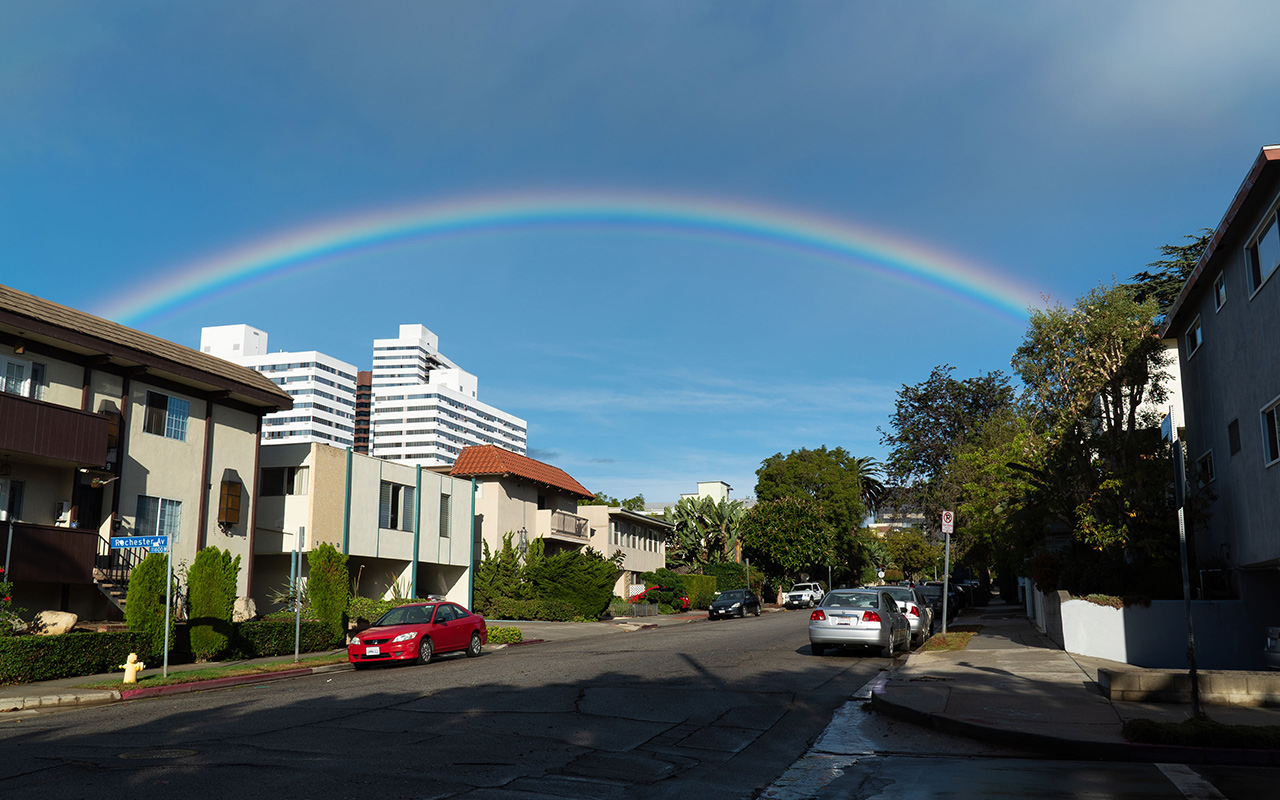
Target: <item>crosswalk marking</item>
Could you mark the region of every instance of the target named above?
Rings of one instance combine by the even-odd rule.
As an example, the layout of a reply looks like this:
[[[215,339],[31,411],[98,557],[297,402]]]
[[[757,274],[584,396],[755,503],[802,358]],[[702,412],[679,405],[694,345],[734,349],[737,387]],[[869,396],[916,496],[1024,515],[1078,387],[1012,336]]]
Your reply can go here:
[[[1225,796],[1221,793],[1211,784],[1188,766],[1183,764],[1155,764],[1161,771],[1188,800],[1225,800]]]

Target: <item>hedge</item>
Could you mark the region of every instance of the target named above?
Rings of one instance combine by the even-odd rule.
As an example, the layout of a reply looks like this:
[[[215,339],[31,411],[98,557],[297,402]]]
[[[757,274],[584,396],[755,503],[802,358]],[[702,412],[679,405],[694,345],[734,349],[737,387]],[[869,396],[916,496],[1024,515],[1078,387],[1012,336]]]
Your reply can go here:
[[[241,658],[257,658],[290,654],[294,653],[295,631],[296,621],[273,621],[262,620],[242,622],[236,625],[236,655]],[[330,650],[341,645],[341,637],[335,638],[327,623],[315,620],[302,620],[301,625],[300,651],[305,653]]]
[[[487,628],[487,640],[490,645],[519,643],[523,641],[523,635],[520,628],[512,626],[496,626]]]
[[[49,636],[17,636],[0,638],[0,685],[10,685],[97,674],[120,670],[128,655],[135,652],[151,667],[153,659],[147,656],[149,633],[131,632],[78,632]]]
[[[685,587],[690,599],[691,608],[700,609],[707,609],[717,594],[717,578],[713,575],[706,575],[688,574],[683,576]]]

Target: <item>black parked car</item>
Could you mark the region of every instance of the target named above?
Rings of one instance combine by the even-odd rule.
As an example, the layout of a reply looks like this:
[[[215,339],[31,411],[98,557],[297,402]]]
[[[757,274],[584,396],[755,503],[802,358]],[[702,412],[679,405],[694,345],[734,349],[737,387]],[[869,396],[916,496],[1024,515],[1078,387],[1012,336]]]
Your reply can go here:
[[[761,612],[761,603],[760,598],[749,591],[744,589],[724,591],[710,604],[708,615],[709,619],[716,619],[735,616],[744,618],[748,612],[758,617]]]

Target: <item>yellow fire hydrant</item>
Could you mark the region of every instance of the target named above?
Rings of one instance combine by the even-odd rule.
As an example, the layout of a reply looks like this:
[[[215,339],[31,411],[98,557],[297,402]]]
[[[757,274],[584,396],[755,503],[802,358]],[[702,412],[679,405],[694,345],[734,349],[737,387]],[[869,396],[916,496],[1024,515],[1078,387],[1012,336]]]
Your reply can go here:
[[[127,658],[126,663],[120,666],[124,671],[123,683],[128,684],[136,684],[138,672],[145,668],[145,663],[139,661],[136,653],[130,653]]]

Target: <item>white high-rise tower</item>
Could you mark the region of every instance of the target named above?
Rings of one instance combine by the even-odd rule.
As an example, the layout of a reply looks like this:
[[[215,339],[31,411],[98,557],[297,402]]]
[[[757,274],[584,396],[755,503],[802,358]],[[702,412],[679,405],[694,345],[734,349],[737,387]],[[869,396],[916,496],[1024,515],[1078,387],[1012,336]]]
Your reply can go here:
[[[293,410],[266,415],[263,420],[262,443],[267,444],[317,442],[350,448],[354,440],[355,394],[357,367],[316,351],[270,353],[267,348],[268,333],[250,326],[241,324],[201,328],[201,351],[245,366],[262,373],[294,398]]]
[[[429,466],[447,466],[452,464],[461,450],[469,445],[492,444],[525,456],[527,447],[527,422],[477,400],[478,380],[445,357],[438,351],[438,337],[424,326],[417,324],[400,325],[398,339],[375,339],[372,369],[372,397],[370,453],[376,457]]]

